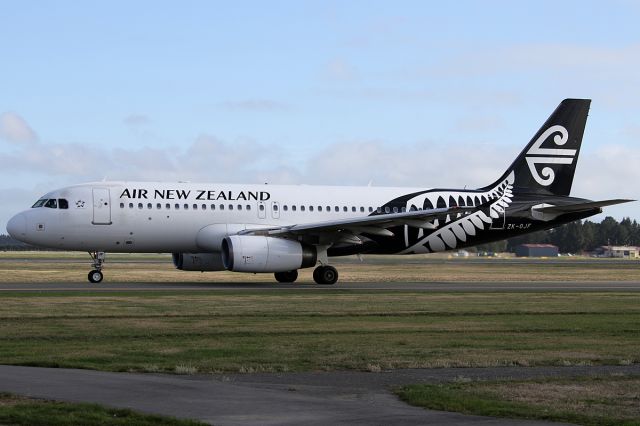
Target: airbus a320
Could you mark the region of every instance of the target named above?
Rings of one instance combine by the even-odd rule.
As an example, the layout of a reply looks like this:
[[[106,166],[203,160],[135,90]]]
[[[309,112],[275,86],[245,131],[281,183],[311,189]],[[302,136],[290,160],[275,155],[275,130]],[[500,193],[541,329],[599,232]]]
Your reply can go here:
[[[192,271],[230,271],[252,273],[273,273],[278,282],[295,282],[300,268],[315,268],[313,278],[317,284],[335,284],[339,273],[330,263],[330,257],[358,254],[418,254],[460,249],[554,227],[600,213],[605,206],[631,201],[622,199],[595,201],[569,196],[590,105],[588,99],[565,99],[556,109],[508,169],[492,184],[476,189],[440,189],[377,187],[210,184],[206,183],[118,182],[94,182],[67,187],[44,194],[33,206],[9,219],[7,230],[12,237],[35,246],[89,252],[92,258],[92,268],[87,279],[94,284],[102,281],[105,252],[171,253],[176,269]]]

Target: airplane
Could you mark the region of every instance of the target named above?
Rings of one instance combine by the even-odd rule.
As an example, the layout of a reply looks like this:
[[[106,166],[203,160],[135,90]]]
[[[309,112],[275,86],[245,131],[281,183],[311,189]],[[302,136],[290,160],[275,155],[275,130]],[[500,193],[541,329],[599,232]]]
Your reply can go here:
[[[417,254],[456,250],[550,228],[601,213],[603,207],[635,200],[619,199],[595,201],[569,196],[591,100],[587,99],[564,99],[507,170],[492,184],[474,190],[374,187],[138,182],[117,181],[88,183],[66,187],[45,194],[30,208],[12,217],[7,225],[8,232],[15,239],[40,247],[89,252],[93,268],[87,276],[91,283],[101,283],[106,252],[171,253],[176,269],[190,271],[230,271],[250,273],[273,273],[278,282],[292,283],[298,278],[298,269],[315,267],[313,277],[317,284],[335,284],[339,273],[329,262],[330,257],[360,254]]]

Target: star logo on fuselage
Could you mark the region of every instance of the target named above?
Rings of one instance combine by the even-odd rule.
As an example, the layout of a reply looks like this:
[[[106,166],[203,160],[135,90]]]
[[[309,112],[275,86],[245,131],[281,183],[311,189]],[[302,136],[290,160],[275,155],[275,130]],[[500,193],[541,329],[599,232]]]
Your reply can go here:
[[[76,208],[84,208],[85,206],[85,201],[79,200],[77,202],[76,200],[75,206],[76,204]]]

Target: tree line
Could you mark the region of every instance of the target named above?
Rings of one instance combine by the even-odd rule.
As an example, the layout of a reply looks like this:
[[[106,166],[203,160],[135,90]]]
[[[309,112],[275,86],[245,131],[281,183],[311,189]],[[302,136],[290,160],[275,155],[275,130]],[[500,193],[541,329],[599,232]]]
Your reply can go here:
[[[640,224],[636,221],[625,217],[620,223],[612,217],[608,216],[602,222],[596,223],[588,220],[572,222],[553,229],[526,234],[503,241],[483,245],[476,247],[480,251],[505,252],[504,251],[514,252],[517,245],[524,244],[552,244],[558,246],[560,253],[574,253],[589,252],[605,245],[619,245],[640,246]]]

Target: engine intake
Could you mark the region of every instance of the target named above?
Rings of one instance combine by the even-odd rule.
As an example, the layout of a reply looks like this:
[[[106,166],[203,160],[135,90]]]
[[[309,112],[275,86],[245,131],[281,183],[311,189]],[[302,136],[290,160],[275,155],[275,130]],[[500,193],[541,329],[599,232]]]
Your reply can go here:
[[[180,270],[191,271],[223,271],[225,268],[222,261],[220,252],[215,252],[213,253],[173,253],[172,256],[173,262],[175,267]]]
[[[317,251],[315,247],[304,245],[296,241],[279,238],[263,236],[243,236],[235,235],[224,238],[222,245],[222,263],[227,270],[238,272],[282,272],[315,266],[317,259]]]

